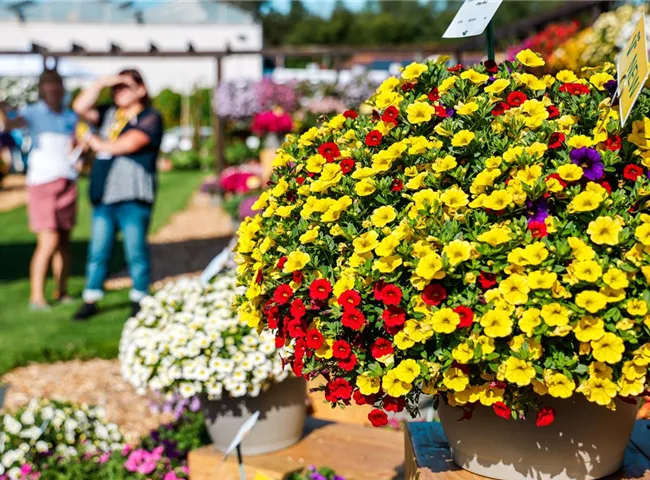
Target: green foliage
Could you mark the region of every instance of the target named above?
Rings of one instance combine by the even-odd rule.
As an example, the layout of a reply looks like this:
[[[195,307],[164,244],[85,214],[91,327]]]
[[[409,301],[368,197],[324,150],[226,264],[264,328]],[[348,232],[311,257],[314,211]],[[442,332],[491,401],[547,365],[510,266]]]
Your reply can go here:
[[[200,154],[196,150],[182,151],[178,150],[171,153],[170,155],[170,159],[175,170],[195,170],[200,169],[201,165],[201,159]]]
[[[326,467],[315,468],[313,465],[308,467],[288,474],[283,477],[283,480],[313,480],[317,479],[322,480],[328,480],[343,479],[343,477],[337,475],[333,469]]]
[[[168,445],[168,454],[173,453],[180,458],[185,459],[190,451],[211,443],[205,424],[205,419],[202,412],[193,412],[188,410],[177,420],[172,423],[162,426],[141,441],[141,447],[150,450],[161,444]]]
[[[171,128],[179,125],[181,116],[182,104],[182,95],[167,88],[160,92],[157,96],[152,99],[152,105],[160,112],[163,119],[163,124],[165,128]]]

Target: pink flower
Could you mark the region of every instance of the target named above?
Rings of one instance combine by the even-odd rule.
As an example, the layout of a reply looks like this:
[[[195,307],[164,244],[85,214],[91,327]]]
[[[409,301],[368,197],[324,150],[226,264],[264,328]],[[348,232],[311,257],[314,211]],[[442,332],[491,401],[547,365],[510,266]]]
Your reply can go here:
[[[129,455],[133,448],[132,446],[127,444],[127,445],[124,446],[121,452],[122,455],[125,456]]]
[[[163,480],[181,480],[181,477],[178,477],[174,471],[170,471],[164,476]]]
[[[107,462],[110,458],[111,454],[110,452],[106,452],[102,454],[98,459],[99,464],[103,464]]]

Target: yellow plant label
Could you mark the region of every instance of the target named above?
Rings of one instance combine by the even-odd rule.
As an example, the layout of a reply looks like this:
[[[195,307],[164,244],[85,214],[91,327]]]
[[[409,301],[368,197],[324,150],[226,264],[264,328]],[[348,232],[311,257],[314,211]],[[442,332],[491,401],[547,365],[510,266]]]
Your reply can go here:
[[[257,472],[253,480],[276,480],[260,472]]]
[[[640,14],[640,18],[634,30],[623,51],[617,66],[618,76],[618,84],[620,91],[619,103],[621,126],[624,125],[639,95],[648,76],[649,71],[645,31],[645,16]]]

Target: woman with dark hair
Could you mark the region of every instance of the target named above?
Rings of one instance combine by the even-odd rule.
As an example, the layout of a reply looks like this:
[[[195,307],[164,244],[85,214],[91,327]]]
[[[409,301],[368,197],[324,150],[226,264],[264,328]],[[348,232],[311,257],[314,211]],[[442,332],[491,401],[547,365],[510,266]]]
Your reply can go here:
[[[70,232],[75,223],[77,191],[75,182],[77,175],[74,163],[71,159],[77,117],[72,110],[64,105],[65,92],[62,79],[56,71],[44,70],[38,81],[39,101],[22,109],[16,117],[10,119],[0,108],[0,131],[24,128],[28,130],[32,140],[32,147],[28,156],[27,187],[27,207],[30,229],[37,234],[37,245],[30,264],[30,307],[35,310],[44,310],[49,308],[43,292],[50,262],[57,285],[54,296],[55,300],[63,302],[71,300],[67,293],[67,281],[69,274],[70,252]]]
[[[94,207],[91,236],[86,269],[86,286],[83,294],[84,304],[75,315],[75,320],[86,320],[98,312],[97,302],[103,298],[103,285],[106,277],[117,230],[122,232],[125,255],[133,285],[130,295],[133,314],[137,313],[141,299],[147,295],[150,281],[150,259],[147,236],[156,190],[156,163],[163,132],[161,115],[151,107],[146,86],[138,71],[130,69],[122,71],[119,75],[100,79],[80,93],[72,105],[79,116],[98,128],[97,133],[89,137],[88,145],[96,154],[91,173],[90,197]],[[96,107],[102,88],[112,88],[113,104],[105,107]]]

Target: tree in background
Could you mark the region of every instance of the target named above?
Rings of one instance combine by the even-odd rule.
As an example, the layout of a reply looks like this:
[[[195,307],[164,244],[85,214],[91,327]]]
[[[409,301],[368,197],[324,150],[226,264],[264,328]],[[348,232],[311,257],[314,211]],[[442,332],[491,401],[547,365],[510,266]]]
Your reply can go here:
[[[169,128],[177,126],[180,124],[180,120],[182,107],[182,95],[168,88],[166,88],[152,99],[152,104],[161,114],[165,128]]]

